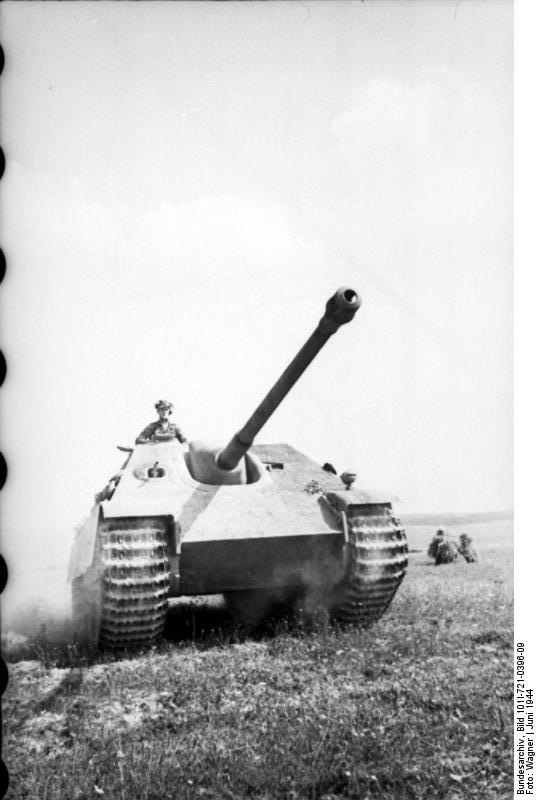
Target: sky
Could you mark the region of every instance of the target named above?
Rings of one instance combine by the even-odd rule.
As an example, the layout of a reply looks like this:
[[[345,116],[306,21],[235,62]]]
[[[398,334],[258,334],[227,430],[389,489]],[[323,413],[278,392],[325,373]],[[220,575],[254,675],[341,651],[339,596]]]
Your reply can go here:
[[[329,296],[341,285],[353,286],[364,300],[355,320],[333,337],[257,438],[260,442],[288,442],[320,462],[356,471],[361,488],[387,488],[401,497],[400,513],[504,510],[513,507],[513,104],[512,3],[500,1],[170,3],[166,2],[8,2],[0,5],[5,66],[1,84],[1,137],[7,165],[2,183],[0,236],[8,264],[0,298],[2,348],[9,366],[2,394],[1,441],[10,472],[2,503],[2,549],[15,570],[26,562],[29,547],[51,563],[67,563],[73,529],[122,460],[115,445],[128,445],[154,416],[154,402],[162,396],[175,402],[175,419],[190,439],[228,439],[242,425],[317,324]]]

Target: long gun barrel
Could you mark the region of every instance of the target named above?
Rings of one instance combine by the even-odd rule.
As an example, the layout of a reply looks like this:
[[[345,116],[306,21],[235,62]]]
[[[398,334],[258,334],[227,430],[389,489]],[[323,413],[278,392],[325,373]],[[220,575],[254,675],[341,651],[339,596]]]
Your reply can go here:
[[[357,292],[348,287],[341,287],[327,302],[325,312],[317,327],[245,424],[233,437],[217,458],[217,464],[221,469],[230,470],[235,468],[244,454],[248,451],[258,433],[330,337],[337,331],[340,326],[352,320],[361,303],[361,299]]]

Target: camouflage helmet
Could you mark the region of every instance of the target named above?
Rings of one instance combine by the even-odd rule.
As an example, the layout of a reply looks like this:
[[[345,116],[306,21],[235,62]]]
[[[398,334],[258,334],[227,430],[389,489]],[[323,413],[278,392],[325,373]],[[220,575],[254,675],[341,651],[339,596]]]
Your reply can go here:
[[[172,413],[174,409],[173,405],[171,402],[164,400],[160,399],[162,400],[158,400],[155,404],[155,408],[158,412],[159,409],[165,408],[169,409],[170,413]]]

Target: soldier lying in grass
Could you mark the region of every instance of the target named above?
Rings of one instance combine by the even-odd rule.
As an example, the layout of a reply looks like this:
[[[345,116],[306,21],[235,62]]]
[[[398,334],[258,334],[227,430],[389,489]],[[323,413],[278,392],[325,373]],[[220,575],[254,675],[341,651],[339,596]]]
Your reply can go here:
[[[460,536],[460,543],[458,547],[459,552],[468,563],[472,563],[477,561],[477,555],[475,550],[472,544],[472,538],[463,532]]]
[[[430,543],[428,550],[428,556],[434,560],[435,565],[439,565],[456,561],[460,553],[468,563],[477,561],[477,556],[472,544],[472,539],[466,534],[461,534],[459,544],[446,537],[444,531],[439,529]]]
[[[453,540],[445,539],[438,545],[435,558],[435,565],[439,565],[453,562],[457,560],[458,556],[458,549],[457,545]]]
[[[427,554],[429,558],[435,560],[437,553],[438,548],[440,544],[444,542],[445,532],[441,529],[439,529],[430,543]]]

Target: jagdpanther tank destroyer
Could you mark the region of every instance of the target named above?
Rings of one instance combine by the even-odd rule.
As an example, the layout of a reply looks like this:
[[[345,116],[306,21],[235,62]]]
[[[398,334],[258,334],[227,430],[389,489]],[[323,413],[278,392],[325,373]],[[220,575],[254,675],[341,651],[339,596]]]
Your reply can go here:
[[[99,496],[87,520],[77,530],[69,566],[75,626],[80,635],[107,648],[126,648],[154,643],[162,634],[170,597],[224,593],[236,605],[250,602],[257,596],[279,598],[302,594],[320,598],[335,618],[364,627],[378,620],[390,604],[407,570],[407,544],[404,530],[392,511],[393,494],[352,488],[353,474],[337,477],[288,444],[253,444],[258,432],[331,335],[353,318],[362,301],[354,290],[341,287],[330,300],[317,327],[244,426],[224,447],[214,442],[192,441],[185,447],[175,440],[142,443],[131,449],[126,463]]]

